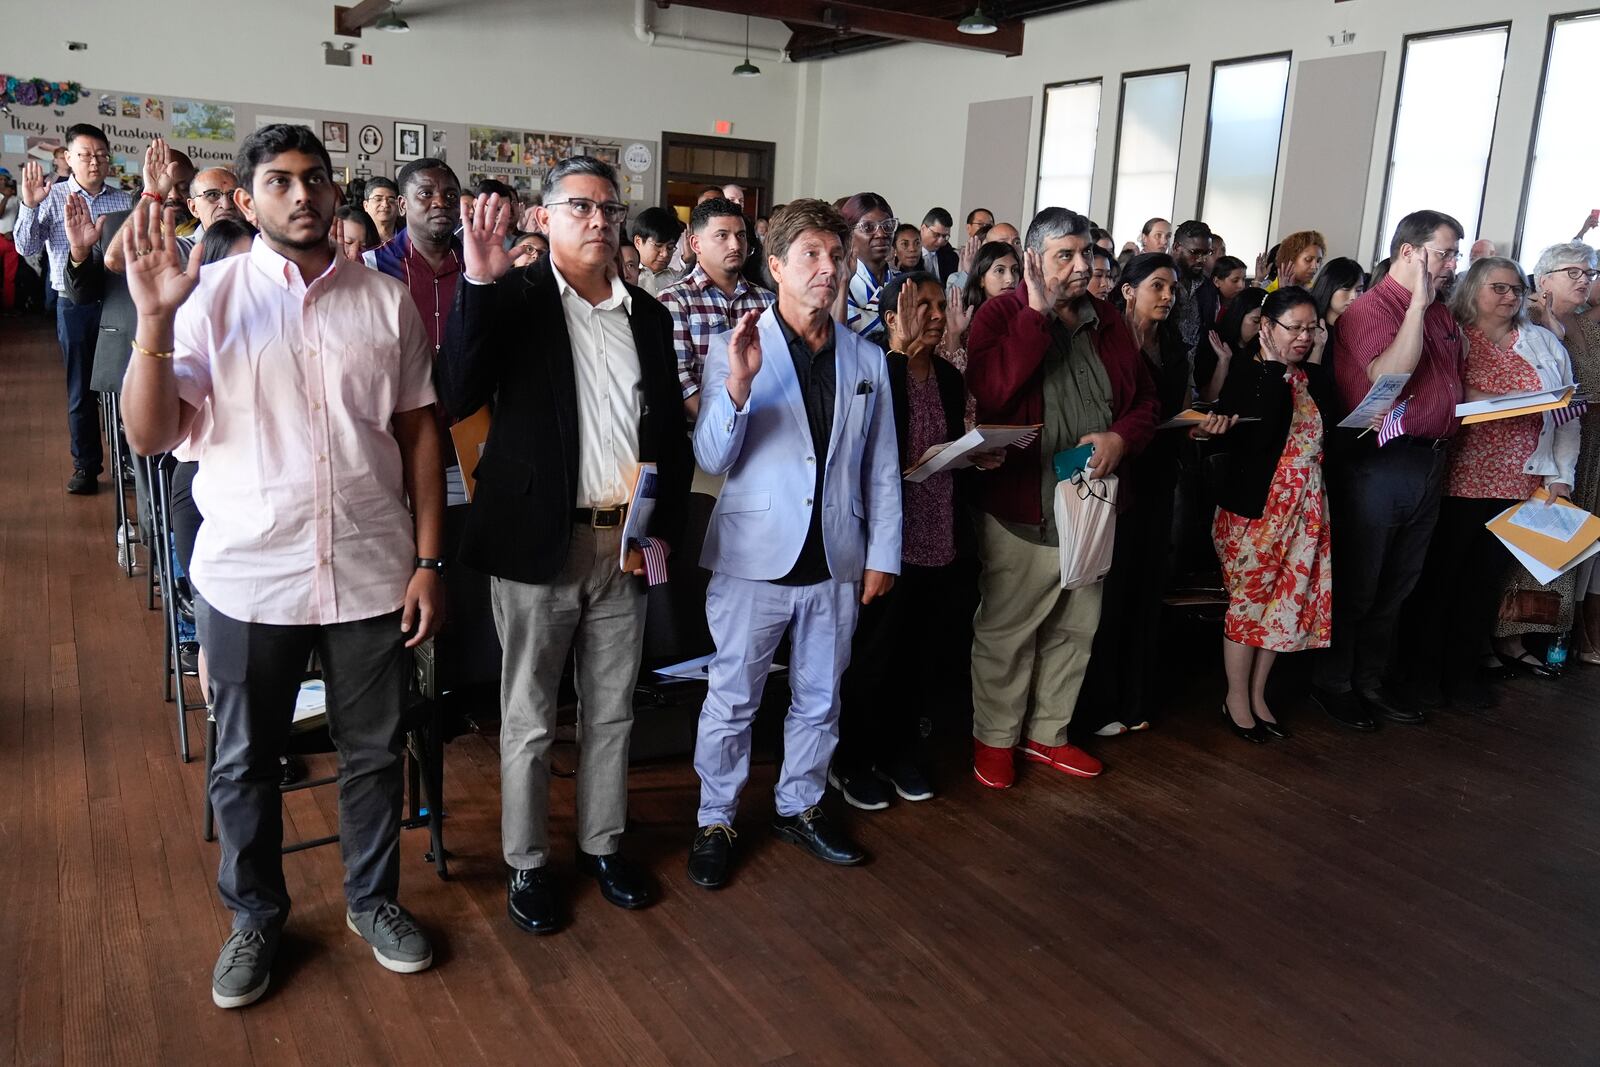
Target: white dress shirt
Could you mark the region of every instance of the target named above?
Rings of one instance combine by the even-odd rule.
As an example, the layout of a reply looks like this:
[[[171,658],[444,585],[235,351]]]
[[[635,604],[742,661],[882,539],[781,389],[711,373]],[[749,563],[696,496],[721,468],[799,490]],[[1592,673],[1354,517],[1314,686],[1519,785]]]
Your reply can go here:
[[[575,506],[582,508],[606,508],[628,503],[637,473],[642,396],[642,375],[631,328],[631,299],[621,278],[612,278],[612,295],[598,305],[592,305],[572,287],[552,261],[551,266],[559,291],[572,350],[579,419],[579,471]]]

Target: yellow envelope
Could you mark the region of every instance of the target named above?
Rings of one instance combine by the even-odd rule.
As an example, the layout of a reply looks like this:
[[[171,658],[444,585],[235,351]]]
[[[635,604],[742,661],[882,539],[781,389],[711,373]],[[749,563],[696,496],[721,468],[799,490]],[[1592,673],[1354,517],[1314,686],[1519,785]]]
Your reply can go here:
[[[1538,413],[1563,408],[1569,405],[1574,394],[1574,389],[1569,387],[1559,400],[1521,407],[1516,407],[1464,416],[1461,420],[1462,425],[1468,425],[1523,415]]]
[[[490,426],[490,408],[486,405],[464,419],[450,426],[450,432],[460,466],[467,499],[471,501],[475,488],[475,473]]]
[[[1538,561],[1554,570],[1561,570],[1572,560],[1600,538],[1600,518],[1590,514],[1570,541],[1565,541],[1514,525],[1510,520],[1521,507],[1546,505],[1527,501],[1504,512],[1486,524],[1488,529],[1507,542],[1516,546]],[[1556,506],[1582,511],[1569,501],[1557,499]],[[1535,494],[1534,500],[1550,499],[1544,489]]]

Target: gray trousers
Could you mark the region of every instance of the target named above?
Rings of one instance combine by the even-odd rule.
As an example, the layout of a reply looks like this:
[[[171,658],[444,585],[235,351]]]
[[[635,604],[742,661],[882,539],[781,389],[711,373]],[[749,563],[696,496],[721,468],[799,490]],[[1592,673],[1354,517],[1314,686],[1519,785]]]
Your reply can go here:
[[[219,742],[209,784],[221,851],[218,885],[224,903],[234,912],[234,928],[266,928],[283,924],[291,906],[282,870],[282,811],[279,758],[285,751],[300,682],[312,650],[317,652],[325,672],[328,730],[338,753],[339,825],[347,904],[352,912],[365,912],[394,899],[399,883],[399,835],[402,797],[401,716],[409,660],[397,612],[359,621],[325,626],[290,626],[243,622],[227,617],[196,597],[198,634],[207,658]]]
[[[633,717],[633,694],[641,658],[646,604],[644,580],[620,571],[620,529],[595,529],[575,525],[566,565],[552,581],[538,585],[492,578],[491,599],[496,628],[503,650],[501,707],[502,847],[506,864],[519,870],[543,866],[548,860],[549,750],[556,722],[559,685],[569,651],[575,653],[580,747],[576,800],[579,849],[594,856],[614,854],[625,823],[629,741]]]

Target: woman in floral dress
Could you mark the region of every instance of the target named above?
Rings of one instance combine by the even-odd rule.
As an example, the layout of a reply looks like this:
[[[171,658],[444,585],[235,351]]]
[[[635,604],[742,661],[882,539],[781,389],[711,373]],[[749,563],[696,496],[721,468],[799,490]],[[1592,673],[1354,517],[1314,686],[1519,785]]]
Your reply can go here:
[[[1255,418],[1222,438],[1212,481],[1219,504],[1213,527],[1213,538],[1230,597],[1224,628],[1224,663],[1229,684],[1223,715],[1237,736],[1256,743],[1290,736],[1266,703],[1266,684],[1278,654],[1328,646],[1331,633],[1330,530],[1322,467],[1325,412],[1333,411],[1331,378],[1321,363],[1326,334],[1310,292],[1291,285],[1269,295],[1262,307],[1260,358],[1230,373],[1217,405],[1219,412]]]

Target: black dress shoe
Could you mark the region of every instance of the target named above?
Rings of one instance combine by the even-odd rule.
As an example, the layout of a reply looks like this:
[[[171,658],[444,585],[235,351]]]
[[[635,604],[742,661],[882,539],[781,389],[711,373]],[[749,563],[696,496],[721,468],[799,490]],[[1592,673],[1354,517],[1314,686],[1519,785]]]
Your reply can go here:
[[[521,929],[536,934],[549,934],[559,929],[561,920],[561,907],[555,880],[547,866],[525,870],[512,870],[508,882],[508,914],[512,922]]]
[[[1224,702],[1222,706],[1222,714],[1235,736],[1247,741],[1258,744],[1264,743],[1269,739],[1262,723],[1256,720],[1251,727],[1241,727],[1233,717]]]
[[[1293,735],[1280,722],[1267,720],[1257,717],[1258,726],[1274,738],[1281,740],[1288,740]]]
[[[1313,685],[1311,691],[1312,699],[1337,722],[1349,728],[1364,731],[1375,731],[1379,726],[1360,697],[1352,691],[1337,693]]]
[[[632,863],[617,854],[598,856],[578,851],[577,870],[595,878],[604,899],[618,907],[636,909],[648,906],[655,899],[655,890],[649,875]]]
[[[774,828],[780,836],[805,848],[822,861],[838,865],[857,865],[866,859],[864,851],[850,839],[842,829],[832,822],[819,806],[814,805],[798,815],[775,817]]]
[[[709,889],[719,888],[727,883],[734,831],[726,824],[716,824],[698,829],[692,843],[688,859],[688,873],[690,880],[696,884]]]
[[[1383,687],[1374,690],[1361,693],[1360,698],[1369,711],[1395,723],[1409,725],[1420,725],[1426,722],[1426,717],[1420,710],[1406,706]]]
[[[307,774],[307,768],[302,758],[297,755],[290,754],[280,757],[280,787],[287,787],[292,786],[305,778]]]
[[[94,495],[98,490],[98,475],[78,469],[73,472],[66,486],[66,491],[71,494],[78,495]]]

